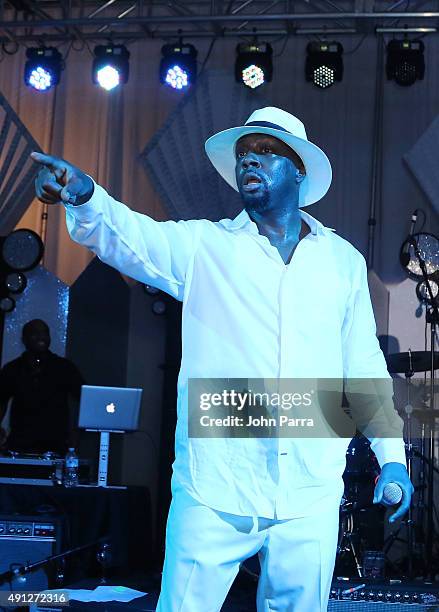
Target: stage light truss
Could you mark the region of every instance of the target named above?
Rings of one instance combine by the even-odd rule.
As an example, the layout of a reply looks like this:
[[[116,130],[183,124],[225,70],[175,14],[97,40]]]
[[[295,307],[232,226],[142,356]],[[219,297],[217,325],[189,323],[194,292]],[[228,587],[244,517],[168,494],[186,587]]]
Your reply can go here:
[[[6,0],[2,7],[0,42],[11,52],[16,44],[41,41],[43,36],[46,44],[77,39],[108,41],[111,34],[111,41],[150,38],[164,40],[181,35],[185,37],[238,37],[252,36],[255,28],[261,37],[295,34],[325,33],[332,35],[373,33],[384,30],[394,32],[399,30],[436,32],[439,15],[435,1],[414,0],[410,3],[408,12],[401,10],[405,3],[380,0],[373,3],[368,0],[300,0],[296,1],[286,0],[107,0],[103,3],[96,0]]]

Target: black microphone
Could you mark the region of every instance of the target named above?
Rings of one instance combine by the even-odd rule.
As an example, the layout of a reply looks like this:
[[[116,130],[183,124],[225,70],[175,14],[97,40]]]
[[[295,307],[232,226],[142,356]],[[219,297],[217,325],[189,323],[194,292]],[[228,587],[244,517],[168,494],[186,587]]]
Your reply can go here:
[[[410,231],[407,239],[403,249],[400,254],[400,263],[405,269],[410,261],[410,253],[409,255],[410,244],[409,239],[413,237],[416,223],[418,214],[418,209],[416,209],[412,214],[411,220]]]

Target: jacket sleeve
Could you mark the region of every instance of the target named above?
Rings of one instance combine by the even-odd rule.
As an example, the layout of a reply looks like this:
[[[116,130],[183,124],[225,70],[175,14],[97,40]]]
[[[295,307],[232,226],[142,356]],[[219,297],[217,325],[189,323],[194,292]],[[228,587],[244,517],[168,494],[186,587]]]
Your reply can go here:
[[[371,446],[381,467],[387,462],[397,462],[406,465],[405,447],[403,437],[403,422],[394,407],[393,394],[393,382],[388,372],[386,363],[376,335],[376,324],[371,302],[367,276],[367,267],[363,256],[359,254],[354,266],[352,288],[342,328],[343,356],[345,387],[350,406],[353,407],[352,415],[358,428],[371,441]]]
[[[90,249],[103,261],[125,274],[143,283],[152,285],[183,301],[185,279],[189,264],[195,252],[201,221],[156,221],[146,215],[134,211],[112,197],[98,184],[94,183],[94,192],[90,200],[84,204],[77,206],[65,204],[67,228],[72,240]]]

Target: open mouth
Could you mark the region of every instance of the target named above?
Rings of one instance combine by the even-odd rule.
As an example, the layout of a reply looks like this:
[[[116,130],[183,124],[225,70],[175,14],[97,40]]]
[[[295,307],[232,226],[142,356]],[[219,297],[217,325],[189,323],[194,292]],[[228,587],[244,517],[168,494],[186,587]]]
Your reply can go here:
[[[252,183],[260,183],[261,181],[260,177],[254,174],[246,174],[244,177],[244,179],[243,184],[246,185]]]
[[[242,185],[244,190],[249,191],[255,190],[256,189],[262,184],[262,180],[256,175],[252,174],[248,174],[244,176],[243,184]]]

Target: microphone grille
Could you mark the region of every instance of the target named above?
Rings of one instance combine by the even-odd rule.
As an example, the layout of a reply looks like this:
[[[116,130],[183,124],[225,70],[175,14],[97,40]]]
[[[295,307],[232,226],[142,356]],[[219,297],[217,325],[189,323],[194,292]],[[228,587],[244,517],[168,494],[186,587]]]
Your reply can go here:
[[[386,485],[383,492],[383,499],[382,497],[384,503],[390,505],[395,505],[399,503],[403,497],[403,493],[401,487],[397,484],[392,482]]]

